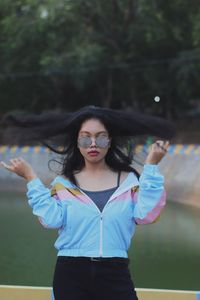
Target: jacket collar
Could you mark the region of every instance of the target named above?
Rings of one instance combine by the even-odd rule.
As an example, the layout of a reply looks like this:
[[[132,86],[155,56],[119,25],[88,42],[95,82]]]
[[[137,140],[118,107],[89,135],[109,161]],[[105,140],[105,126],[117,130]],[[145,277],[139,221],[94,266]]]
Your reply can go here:
[[[128,190],[136,186],[138,186],[139,183],[137,178],[135,174],[132,172],[130,172],[126,178],[120,185],[117,189],[113,194],[110,199],[111,200],[117,197]],[[72,183],[67,179],[61,176],[57,176],[54,181],[53,184],[57,183],[61,183],[62,185],[68,189],[73,189],[81,191],[76,185]]]

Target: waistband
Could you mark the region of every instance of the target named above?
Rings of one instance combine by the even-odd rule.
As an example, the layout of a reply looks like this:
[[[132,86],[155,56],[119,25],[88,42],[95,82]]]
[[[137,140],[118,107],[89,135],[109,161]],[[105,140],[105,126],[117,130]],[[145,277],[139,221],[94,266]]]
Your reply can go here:
[[[129,264],[129,260],[128,258],[116,257],[84,257],[66,256],[58,256],[57,261],[63,262],[67,261],[65,262],[95,262],[102,263],[106,262],[111,263],[122,263]]]

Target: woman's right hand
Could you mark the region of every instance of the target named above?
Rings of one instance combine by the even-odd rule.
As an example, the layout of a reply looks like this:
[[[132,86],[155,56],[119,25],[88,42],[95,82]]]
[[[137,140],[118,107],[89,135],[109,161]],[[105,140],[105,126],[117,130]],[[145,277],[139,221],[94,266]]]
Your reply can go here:
[[[9,165],[2,161],[1,164],[4,168],[11,172],[12,172],[18,175],[19,176],[23,177],[25,180],[30,181],[35,178],[37,177],[37,176],[30,164],[23,159],[21,158],[15,158],[10,160],[10,164]]]
[[[145,162],[147,164],[158,164],[167,153],[167,151],[169,147],[169,141],[163,141],[159,140],[161,141],[156,141],[155,143],[151,145],[150,150]]]

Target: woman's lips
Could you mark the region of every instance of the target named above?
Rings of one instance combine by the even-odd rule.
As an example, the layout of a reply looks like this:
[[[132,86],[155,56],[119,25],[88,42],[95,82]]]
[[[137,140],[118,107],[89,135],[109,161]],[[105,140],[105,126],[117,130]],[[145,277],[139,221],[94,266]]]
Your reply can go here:
[[[100,153],[97,151],[91,151],[87,153],[91,156],[96,156]]]

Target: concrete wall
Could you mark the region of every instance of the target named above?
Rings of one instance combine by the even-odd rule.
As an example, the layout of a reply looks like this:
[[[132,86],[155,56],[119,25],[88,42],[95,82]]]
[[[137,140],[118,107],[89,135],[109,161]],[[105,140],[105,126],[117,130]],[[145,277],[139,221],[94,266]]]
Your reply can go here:
[[[57,157],[58,159],[60,158],[46,148],[42,147],[12,147],[2,146],[0,149],[0,161],[3,161],[9,164],[9,160],[15,157],[21,157],[30,163],[37,173],[40,178],[44,181],[44,183],[48,185],[55,176],[56,176],[56,171],[59,171],[59,164],[54,163],[50,163],[50,167],[54,169],[55,172],[51,171],[48,166],[49,162]],[[0,170],[0,191],[22,191],[22,192],[26,191],[26,187],[25,180],[19,177],[15,174],[7,171],[7,170],[1,167]]]
[[[161,163],[160,166],[161,171],[165,177],[166,181],[166,186],[168,197],[171,200],[200,207],[200,145],[171,145],[168,153]],[[3,146],[0,149],[0,159],[9,163],[9,159],[18,156],[20,156],[27,160],[35,169],[43,181],[47,184],[56,176],[56,172],[60,169],[59,164],[53,163],[50,164],[51,168],[55,170],[55,172],[49,170],[48,165],[49,160],[56,158],[56,155],[52,153],[47,149],[42,147],[13,147],[11,148]],[[0,168],[0,191],[26,191],[25,181],[22,179],[2,168]],[[148,150],[146,146],[137,146],[135,151],[136,153],[135,160],[138,161],[143,162],[147,154]],[[140,164],[136,164],[137,169],[141,170],[142,166]]]
[[[165,158],[161,164],[161,169],[166,179],[166,183],[168,198],[182,203],[187,204],[194,205],[200,207],[200,147],[195,147],[196,151],[186,152],[186,149],[184,152],[184,148],[179,148],[183,150],[177,154],[171,155],[169,154],[167,158]]]

